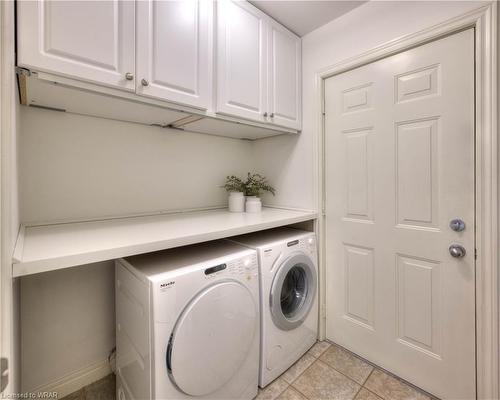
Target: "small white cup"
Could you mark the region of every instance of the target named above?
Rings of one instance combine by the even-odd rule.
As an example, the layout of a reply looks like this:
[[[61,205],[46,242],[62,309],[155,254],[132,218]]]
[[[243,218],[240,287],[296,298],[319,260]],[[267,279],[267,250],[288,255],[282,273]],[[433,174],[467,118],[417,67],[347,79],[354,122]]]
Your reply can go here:
[[[257,213],[261,212],[262,208],[262,206],[261,199],[255,196],[247,196],[246,201],[246,212],[249,213]]]

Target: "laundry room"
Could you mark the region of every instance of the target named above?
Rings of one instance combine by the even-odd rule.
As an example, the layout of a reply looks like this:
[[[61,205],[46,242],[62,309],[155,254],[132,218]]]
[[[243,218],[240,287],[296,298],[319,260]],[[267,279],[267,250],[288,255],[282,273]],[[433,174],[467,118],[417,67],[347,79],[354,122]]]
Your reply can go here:
[[[179,0],[5,0],[0,1],[0,258],[0,390],[2,398],[53,398],[69,400],[285,399],[388,400],[500,399],[499,278],[499,177],[498,104],[499,5],[497,1]]]

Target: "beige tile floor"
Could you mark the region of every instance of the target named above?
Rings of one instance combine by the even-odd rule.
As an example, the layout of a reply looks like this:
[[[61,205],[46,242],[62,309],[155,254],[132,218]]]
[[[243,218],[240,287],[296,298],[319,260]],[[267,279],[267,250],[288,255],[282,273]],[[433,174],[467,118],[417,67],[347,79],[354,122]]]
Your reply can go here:
[[[260,389],[256,400],[317,400],[321,399],[336,400],[436,400],[427,394],[378,368],[338,346],[325,341],[316,343],[310,350],[281,376],[264,389]],[[114,375],[110,375],[64,398],[63,400],[115,400],[115,380]]]
[[[436,400],[436,399],[399,379],[372,365],[337,345],[325,341],[316,343],[310,350],[287,371],[264,389],[260,390],[256,400],[317,400],[322,399],[337,400]]]
[[[115,400],[115,386],[116,382],[114,374],[110,374],[102,379],[91,384],[63,398],[62,400]]]

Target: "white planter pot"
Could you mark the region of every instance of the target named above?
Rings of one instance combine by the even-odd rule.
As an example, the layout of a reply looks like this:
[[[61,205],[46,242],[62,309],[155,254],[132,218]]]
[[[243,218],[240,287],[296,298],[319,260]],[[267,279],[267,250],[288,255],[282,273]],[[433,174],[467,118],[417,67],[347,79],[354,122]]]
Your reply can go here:
[[[249,213],[257,213],[261,212],[262,206],[261,200],[259,197],[253,196],[247,196],[246,199],[246,212]]]
[[[244,212],[245,210],[245,198],[243,192],[230,192],[229,195],[228,199],[229,209],[230,212]]]

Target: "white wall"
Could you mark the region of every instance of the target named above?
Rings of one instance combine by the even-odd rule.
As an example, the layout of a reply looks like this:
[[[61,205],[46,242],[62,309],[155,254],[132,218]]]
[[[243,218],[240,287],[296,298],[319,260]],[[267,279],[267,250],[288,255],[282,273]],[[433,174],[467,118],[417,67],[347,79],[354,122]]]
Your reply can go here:
[[[284,137],[269,138],[255,143],[255,158],[262,171],[274,180],[279,189],[279,194],[274,198],[266,196],[265,200],[268,204],[285,205],[291,207],[311,209],[317,208],[318,200],[316,187],[318,174],[317,165],[312,154],[316,153],[319,128],[317,119],[318,111],[318,102],[315,84],[315,72],[400,37],[426,28],[481,6],[485,2],[473,1],[469,2],[451,1],[402,1],[398,2],[382,1],[371,1],[304,36],[302,46],[303,96],[303,127],[302,134],[293,144]],[[281,169],[281,165],[286,165],[286,169]]]
[[[217,206],[225,206],[227,195],[221,187],[227,174],[244,174],[254,169],[252,142],[212,136],[188,133],[102,119],[21,107],[20,142],[20,171],[21,217],[23,222],[84,219],[118,215]],[[114,345],[114,292],[112,263],[107,262],[21,278],[21,304],[22,390],[30,390],[52,383],[68,374],[77,372],[105,359]]]
[[[96,218],[100,217],[225,205],[227,195],[221,187],[227,174],[246,174],[253,166],[251,142],[214,136],[190,133],[104,119],[30,108],[22,106],[20,133],[21,217],[23,222],[31,222]]]
[[[21,281],[21,335],[22,391],[29,391],[37,389],[69,374],[107,359],[110,350],[115,346],[114,303],[114,271],[113,262],[109,261],[63,270],[55,271],[23,277]]]

